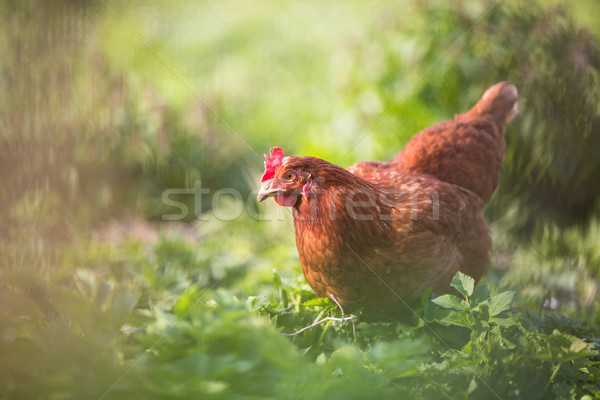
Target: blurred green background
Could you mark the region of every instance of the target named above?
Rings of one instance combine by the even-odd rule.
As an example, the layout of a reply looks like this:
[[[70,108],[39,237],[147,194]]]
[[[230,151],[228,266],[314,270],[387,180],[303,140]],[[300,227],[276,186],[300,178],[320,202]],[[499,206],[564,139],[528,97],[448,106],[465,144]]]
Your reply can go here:
[[[323,370],[297,350],[304,347],[277,334],[282,325],[298,329],[313,320],[315,308],[298,315],[300,304],[281,299],[282,285],[304,299],[312,295],[301,277],[290,216],[274,204],[256,205],[254,199],[262,171],[262,154],[275,145],[294,155],[315,155],[345,167],[359,160],[390,160],[418,130],[467,110],[495,82],[507,80],[519,87],[521,113],[507,129],[508,148],[499,187],[486,212],[494,235],[493,266],[484,281],[493,291],[515,290],[517,304],[541,315],[550,312],[583,319],[593,332],[600,330],[600,303],[597,295],[600,266],[600,29],[598,0],[520,2],[415,0],[266,2],[254,1],[199,2],[46,0],[0,0],[0,199],[4,207],[0,217],[0,398],[80,398],[213,396],[219,398],[284,398],[292,387],[299,397],[317,398],[324,393],[366,394],[383,384],[360,368],[347,374],[372,383],[361,392],[346,381],[329,380],[346,359]],[[293,308],[297,316],[282,324],[243,306],[249,296]],[[198,182],[211,193],[199,198],[181,192],[169,198],[184,203],[190,212],[182,222],[165,222],[163,217],[180,213],[162,199],[166,189],[193,189]],[[237,212],[232,195],[210,196],[223,187],[235,189],[245,203],[239,219],[222,221]],[[322,329],[317,344],[335,333]]]

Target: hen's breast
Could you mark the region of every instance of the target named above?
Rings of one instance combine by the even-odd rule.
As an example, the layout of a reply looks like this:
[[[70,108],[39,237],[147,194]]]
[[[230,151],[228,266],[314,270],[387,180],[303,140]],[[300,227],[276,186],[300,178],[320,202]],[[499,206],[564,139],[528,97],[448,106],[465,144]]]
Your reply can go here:
[[[448,290],[448,282],[459,269],[462,257],[456,244],[427,229],[403,226],[399,229],[411,231],[393,243],[382,243],[378,245],[370,245],[369,237],[365,236],[362,245],[353,244],[353,232],[348,231],[338,236],[322,230],[314,230],[310,233],[300,225],[297,236],[297,244],[303,273],[307,281],[318,297],[327,297],[334,296],[348,312],[358,307],[364,307],[370,310],[381,310],[416,299],[422,291],[430,287],[439,292]]]
[[[308,202],[294,211],[294,219],[297,245],[303,272],[308,282],[319,297],[328,297],[332,294],[345,307],[350,309],[360,306],[385,308],[406,300],[417,298],[422,291],[429,287],[440,292],[447,290],[451,278],[459,269],[464,259],[459,245],[468,235],[482,204],[476,195],[453,185],[424,176],[416,176],[391,168],[384,168],[385,173],[370,175],[371,179],[386,176],[373,187],[377,204],[365,213],[360,213],[365,219],[354,218],[348,213],[346,192],[353,192],[348,188],[338,191],[332,189],[323,196],[309,200],[316,207],[311,214]],[[359,163],[356,167],[365,170],[371,163]]]

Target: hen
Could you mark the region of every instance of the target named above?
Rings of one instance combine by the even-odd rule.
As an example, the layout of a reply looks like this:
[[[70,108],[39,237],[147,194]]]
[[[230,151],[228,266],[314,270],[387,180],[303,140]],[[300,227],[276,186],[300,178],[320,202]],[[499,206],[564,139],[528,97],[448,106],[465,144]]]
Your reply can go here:
[[[314,157],[285,157],[282,148],[272,148],[266,159],[258,201],[273,196],[278,205],[292,207],[298,252],[303,272],[308,282],[319,297],[333,297],[346,309],[364,308],[369,312],[392,310],[419,297],[420,293],[429,287],[438,292],[448,292],[450,281],[458,270],[469,275],[477,281],[486,273],[492,241],[482,211],[497,185],[505,150],[505,126],[517,113],[517,89],[512,85],[503,81],[488,89],[476,105],[466,113],[454,116],[454,120],[438,123],[414,136],[401,153],[389,162],[360,162],[346,169]]]

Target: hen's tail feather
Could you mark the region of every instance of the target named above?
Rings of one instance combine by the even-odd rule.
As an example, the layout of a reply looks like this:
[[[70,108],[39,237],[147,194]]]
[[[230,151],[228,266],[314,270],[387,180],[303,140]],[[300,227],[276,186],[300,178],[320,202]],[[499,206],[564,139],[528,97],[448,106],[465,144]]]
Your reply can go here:
[[[511,121],[518,113],[517,103],[518,99],[518,93],[515,86],[507,82],[501,82],[486,90],[482,97],[473,108],[456,119],[468,119],[481,116],[488,115],[494,119],[498,125],[503,125]]]
[[[501,82],[489,88],[475,106],[468,112],[455,116],[455,121],[447,121],[431,126],[413,137],[401,153],[395,157],[393,165],[399,170],[407,170],[419,174],[425,174],[433,176],[440,180],[460,186],[477,194],[485,203],[489,200],[497,185],[505,150],[505,123],[517,114],[516,106],[518,98],[517,90],[512,84]]]

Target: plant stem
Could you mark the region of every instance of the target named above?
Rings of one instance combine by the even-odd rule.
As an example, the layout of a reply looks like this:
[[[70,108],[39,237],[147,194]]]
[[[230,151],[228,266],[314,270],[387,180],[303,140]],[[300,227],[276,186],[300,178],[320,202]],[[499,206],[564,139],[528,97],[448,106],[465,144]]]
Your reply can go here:
[[[562,364],[559,362],[554,369],[552,374],[548,382],[545,387],[544,392],[546,391],[556,376]]]

